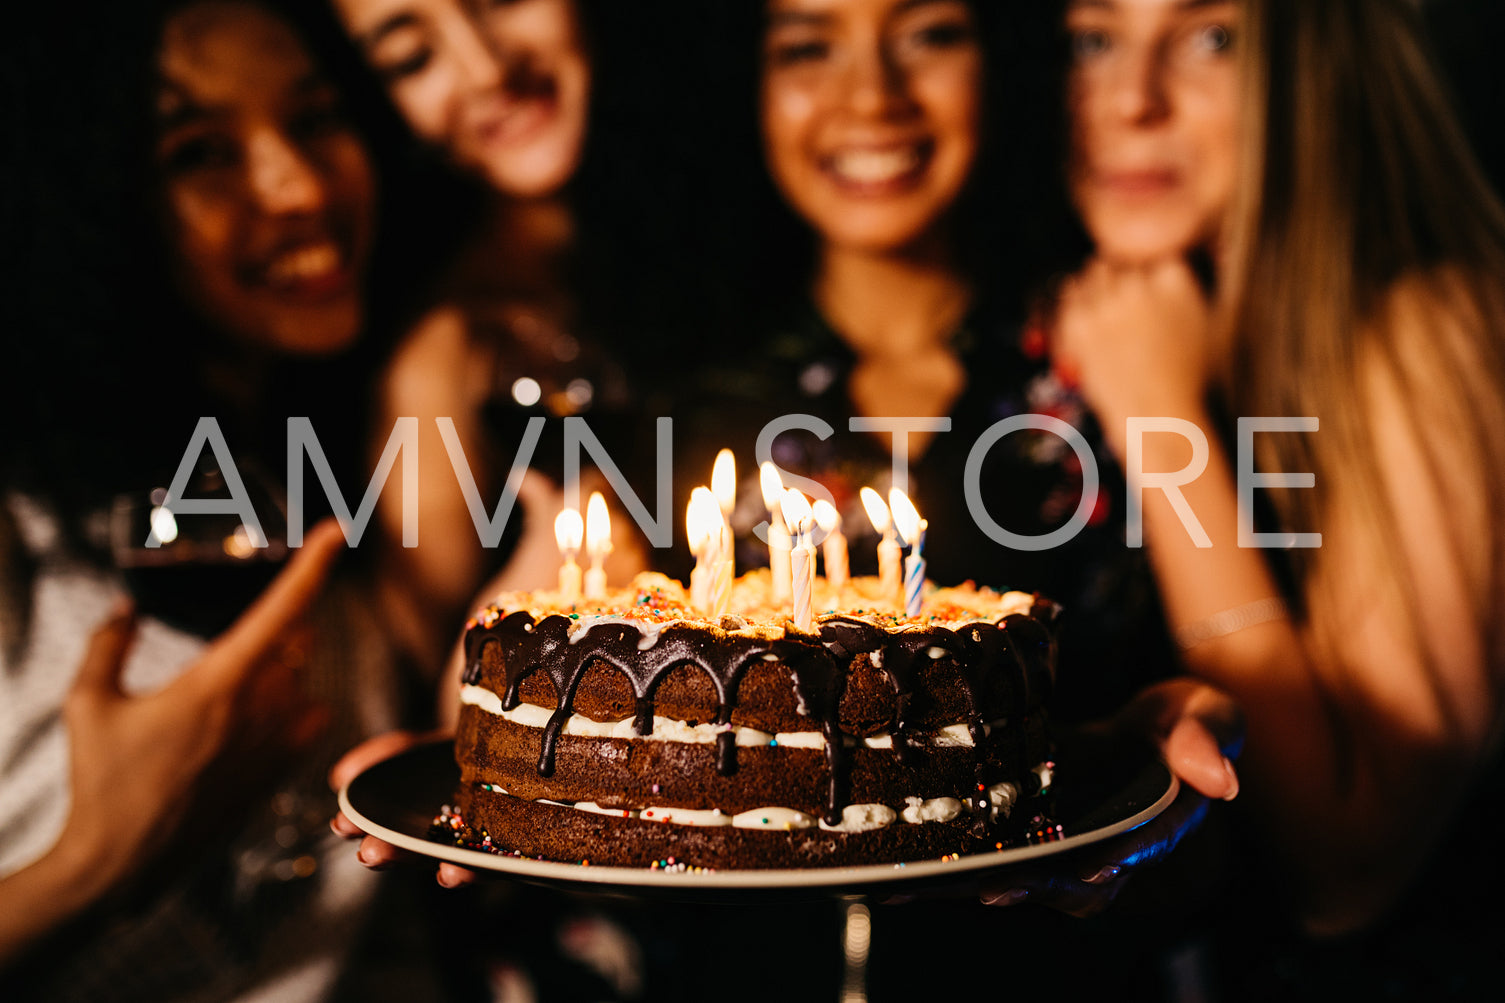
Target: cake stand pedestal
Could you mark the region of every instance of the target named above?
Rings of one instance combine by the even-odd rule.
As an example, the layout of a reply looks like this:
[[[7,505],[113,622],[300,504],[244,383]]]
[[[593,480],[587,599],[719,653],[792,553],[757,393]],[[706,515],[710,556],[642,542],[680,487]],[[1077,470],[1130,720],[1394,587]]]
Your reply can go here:
[[[840,1003],[868,1003],[868,964],[871,946],[872,914],[863,896],[842,896],[837,903],[842,912],[841,943],[844,959]]]

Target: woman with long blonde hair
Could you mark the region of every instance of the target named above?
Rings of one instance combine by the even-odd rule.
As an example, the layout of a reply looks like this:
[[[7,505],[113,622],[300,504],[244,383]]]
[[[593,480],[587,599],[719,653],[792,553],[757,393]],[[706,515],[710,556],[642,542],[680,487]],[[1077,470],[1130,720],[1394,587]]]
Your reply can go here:
[[[1393,916],[1493,765],[1500,731],[1505,639],[1500,622],[1505,555],[1505,217],[1459,130],[1426,52],[1415,6],[1398,0],[1257,0],[1189,5],[1159,0],[1074,0],[1066,8],[1073,53],[1071,187],[1095,255],[1065,286],[1051,324],[1057,366],[1078,380],[1130,475],[1183,471],[1178,488],[1143,490],[1143,534],[1188,671],[1230,692],[1246,710],[1249,739],[1240,765],[1251,819],[1293,878],[1288,889],[1308,933],[1347,933]],[[1132,421],[1158,418],[1153,432]]]

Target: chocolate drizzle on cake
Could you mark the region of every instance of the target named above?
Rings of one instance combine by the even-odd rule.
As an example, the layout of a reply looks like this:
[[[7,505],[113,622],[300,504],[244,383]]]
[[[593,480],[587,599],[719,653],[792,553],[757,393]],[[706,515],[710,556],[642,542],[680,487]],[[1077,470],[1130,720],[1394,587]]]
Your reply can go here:
[[[1051,687],[1055,645],[1053,627],[1058,608],[1041,598],[1030,615],[1012,614],[994,623],[980,621],[956,629],[920,624],[889,630],[852,616],[831,614],[818,619],[818,638],[787,629],[782,639],[727,631],[694,622],[668,623],[653,633],[627,621],[611,620],[585,627],[565,615],[487,610],[466,631],[464,683],[480,685],[485,647],[499,644],[504,710],[517,708],[523,681],[542,671],[553,684],[558,703],[544,730],[537,766],[539,776],[552,776],[558,738],[573,713],[574,696],[588,668],[598,660],[614,666],[629,680],[635,698],[634,725],[637,735],[652,734],[655,690],[672,668],[696,665],[712,680],[717,696],[716,772],[725,776],[736,772],[736,745],[731,723],[740,681],[748,666],[758,661],[777,661],[789,670],[800,713],[817,722],[824,739],[828,784],[824,821],[838,826],[848,800],[850,755],[838,716],[853,662],[864,655],[886,676],[896,695],[890,727],[894,754],[902,764],[913,762],[920,744],[911,727],[910,714],[920,675],[931,664],[945,661],[953,664],[963,683],[977,779],[973,806],[982,821],[991,815],[981,751],[987,723],[982,711],[983,696],[1002,672],[1013,705],[1023,713],[1042,704]]]

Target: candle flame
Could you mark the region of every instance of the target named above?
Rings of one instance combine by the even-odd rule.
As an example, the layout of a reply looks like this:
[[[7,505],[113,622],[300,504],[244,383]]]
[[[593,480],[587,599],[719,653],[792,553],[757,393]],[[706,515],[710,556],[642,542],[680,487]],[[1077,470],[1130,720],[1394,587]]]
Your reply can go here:
[[[561,552],[568,556],[572,556],[580,550],[584,536],[584,523],[579,512],[572,508],[565,508],[556,517],[554,528],[557,545]]]
[[[586,516],[586,542],[589,553],[594,556],[603,555],[611,550],[611,532],[610,517],[604,497],[600,491],[594,491],[589,497]]]
[[[721,522],[720,509],[716,498],[709,488],[702,486],[695,488],[692,492],[687,511],[687,524],[688,540],[691,552],[697,554],[720,532]]]
[[[907,546],[912,546],[919,538],[924,525],[917,510],[906,494],[895,487],[890,492],[889,502],[892,511],[895,528]]]
[[[784,498],[784,479],[779,476],[779,469],[771,459],[758,468],[758,480],[763,490],[763,504],[768,507],[768,511],[775,515],[779,515],[779,506],[783,504]]]
[[[804,534],[811,532],[812,510],[808,499],[796,489],[791,488],[784,491],[781,501],[781,508],[785,523],[791,533]]]
[[[736,487],[735,460],[730,449],[722,449],[718,454],[714,463],[711,484],[711,490],[723,516],[729,517],[735,505]]]
[[[813,517],[824,533],[828,534],[839,527],[842,519],[834,506],[823,498],[814,502],[812,507]]]
[[[863,487],[859,493],[863,504],[876,531],[881,535],[887,532],[891,524],[891,519],[889,509],[878,492],[869,487]]]

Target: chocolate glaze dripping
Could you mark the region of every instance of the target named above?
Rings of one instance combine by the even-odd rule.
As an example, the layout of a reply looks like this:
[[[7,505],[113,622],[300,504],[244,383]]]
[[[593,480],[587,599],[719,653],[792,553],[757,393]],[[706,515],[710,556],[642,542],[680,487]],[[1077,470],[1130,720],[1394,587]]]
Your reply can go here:
[[[672,624],[663,628],[648,647],[641,646],[645,634],[633,623],[606,622],[593,625],[571,642],[569,634],[578,624],[564,615],[548,615],[537,621],[528,612],[516,612],[505,617],[483,617],[467,632],[465,682],[474,686],[481,681],[482,657],[487,643],[500,644],[504,677],[504,710],[517,707],[521,684],[535,672],[545,671],[555,688],[557,707],[546,725],[537,769],[540,776],[552,775],[558,736],[573,712],[573,702],[580,680],[594,661],[605,661],[626,676],[635,693],[634,726],[638,735],[652,734],[655,689],[670,670],[687,663],[707,672],[718,694],[717,724],[729,727],[717,740],[718,770],[725,775],[735,771],[735,737],[729,729],[738,684],[748,665],[767,656],[788,664],[799,660],[802,653],[826,654],[819,645],[806,641],[783,639],[767,640],[714,634],[696,626]]]
[[[848,753],[839,724],[840,703],[846,688],[848,662],[840,662],[822,647],[813,647],[807,652],[802,652],[788,665],[800,705],[804,712],[819,722],[825,742],[825,755],[828,771],[828,789],[824,820],[828,825],[839,825],[846,804],[849,785]]]
[[[538,620],[523,610],[503,617],[493,609],[473,622],[465,637],[465,684],[480,684],[485,645],[501,644],[505,710],[517,707],[522,682],[538,670],[546,671],[557,694],[557,706],[545,729],[537,768],[540,776],[552,775],[558,736],[573,712],[573,699],[586,670],[598,659],[612,665],[627,677],[635,693],[635,729],[640,736],[652,733],[655,689],[671,669],[689,663],[706,671],[718,693],[716,724],[727,729],[717,736],[717,770],[724,775],[736,772],[735,737],[730,727],[740,680],[748,665],[763,659],[775,659],[789,668],[801,712],[818,721],[824,738],[829,779],[825,822],[838,825],[848,797],[850,756],[838,719],[851,663],[862,653],[881,657],[880,667],[895,689],[897,707],[891,726],[895,754],[901,763],[912,763],[916,754],[907,716],[920,669],[926,662],[950,659],[960,672],[966,691],[977,787],[972,803],[984,828],[990,811],[982,760],[983,718],[980,707],[986,681],[1000,671],[1007,672],[1011,704],[1020,708],[1021,717],[1044,702],[1053,683],[1057,605],[1036,597],[1036,615],[1013,614],[994,624],[979,621],[955,631],[939,626],[915,626],[892,632],[853,617],[832,614],[819,621],[819,644],[801,633],[770,640],[719,633],[691,624],[665,626],[644,646],[645,633],[631,623],[596,623],[571,642],[569,633],[577,624],[558,613]]]

